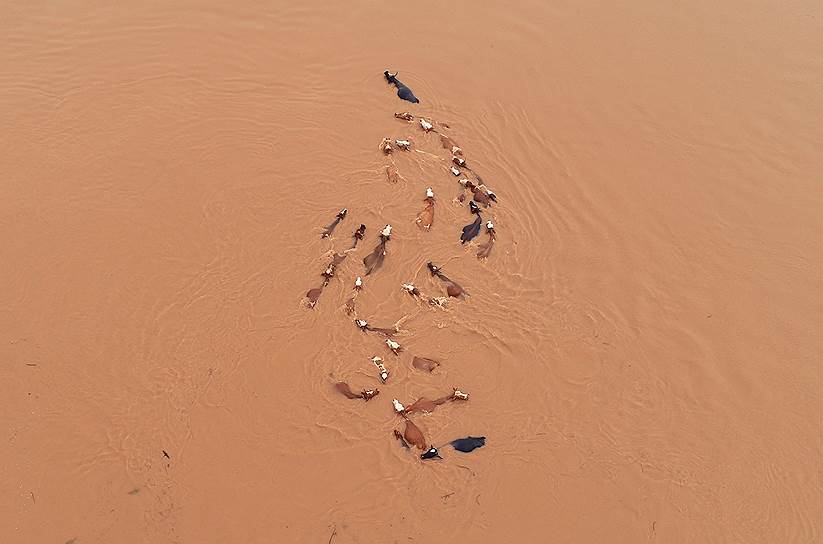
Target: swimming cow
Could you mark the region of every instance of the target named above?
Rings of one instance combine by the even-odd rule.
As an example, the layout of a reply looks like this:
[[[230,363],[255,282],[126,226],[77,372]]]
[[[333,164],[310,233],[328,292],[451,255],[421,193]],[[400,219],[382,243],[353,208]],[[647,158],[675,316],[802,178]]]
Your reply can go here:
[[[444,274],[439,267],[434,265],[431,261],[427,262],[427,266],[432,276],[438,277],[446,286],[446,292],[449,297],[460,297],[464,295],[468,295],[463,288]]]
[[[380,240],[378,244],[370,254],[366,256],[363,260],[365,267],[365,275],[367,276],[382,266],[386,253],[386,245],[390,238],[392,229],[391,225],[387,225],[381,232],[379,236]]]
[[[480,209],[474,201],[469,202],[470,213],[476,215],[475,220],[471,223],[464,226],[460,237],[462,244],[465,244],[477,236],[480,232],[482,222],[482,218],[480,214]]]
[[[470,452],[477,448],[484,446],[485,444],[486,437],[474,437],[470,436],[468,437],[454,440],[450,443],[454,449],[466,453]]]
[[[419,103],[419,100],[408,87],[396,78],[397,73],[392,74],[387,70],[383,72],[388,83],[396,85],[397,91],[397,95],[402,99],[414,103]]]
[[[436,447],[432,445],[429,449],[420,456],[422,460],[435,459],[433,458],[439,459],[443,458],[439,455],[439,452]]]
[[[340,212],[337,213],[334,220],[327,226],[326,226],[321,235],[321,238],[325,238],[330,237],[334,230],[337,225],[346,217],[347,213],[347,209],[343,208]]]

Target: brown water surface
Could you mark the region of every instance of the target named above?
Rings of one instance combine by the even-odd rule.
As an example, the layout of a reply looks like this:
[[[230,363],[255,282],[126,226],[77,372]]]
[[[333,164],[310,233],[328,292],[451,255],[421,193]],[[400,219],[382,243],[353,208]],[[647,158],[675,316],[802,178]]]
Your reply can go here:
[[[587,2],[422,2],[125,2],[6,2],[0,18],[0,398],[0,540],[4,543],[274,543],[297,542],[810,543],[823,541],[823,10],[819,2]],[[495,222],[498,238],[488,261],[476,259],[477,243],[459,244],[460,228],[471,220],[438,138],[392,116],[404,109],[441,122],[500,201],[482,214]],[[424,462],[393,438],[404,427],[390,403],[447,395],[454,386],[470,393],[469,402],[450,402],[412,418],[445,459]],[[366,278],[356,301],[357,315],[382,328],[400,322],[401,355],[390,354],[381,335],[359,331],[343,308],[366,256],[386,223],[394,228],[383,267]],[[412,298],[400,286],[412,281],[427,295],[443,295],[443,285],[424,268],[431,259],[471,295],[440,310]],[[302,298],[362,221],[366,239],[340,266],[312,311]],[[397,70],[422,103],[402,103],[381,76],[384,69]],[[430,232],[414,225],[428,186],[437,196]],[[348,400],[334,389],[337,381],[382,392],[372,401]],[[414,151],[384,156],[377,147],[383,137],[412,139]],[[486,435],[487,446],[465,455],[448,447],[450,439]],[[319,234],[342,206],[349,213],[327,240]],[[392,378],[383,386],[369,358],[383,356]],[[411,367],[414,355],[442,362],[431,374]],[[392,159],[402,180],[389,184],[384,168]]]

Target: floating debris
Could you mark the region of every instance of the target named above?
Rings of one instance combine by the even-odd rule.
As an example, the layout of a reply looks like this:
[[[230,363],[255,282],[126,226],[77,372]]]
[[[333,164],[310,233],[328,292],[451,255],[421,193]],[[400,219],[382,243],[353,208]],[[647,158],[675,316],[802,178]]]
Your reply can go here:
[[[394,113],[395,118],[396,118],[408,121],[413,121],[414,117],[411,113],[407,112],[403,112],[399,113]]]

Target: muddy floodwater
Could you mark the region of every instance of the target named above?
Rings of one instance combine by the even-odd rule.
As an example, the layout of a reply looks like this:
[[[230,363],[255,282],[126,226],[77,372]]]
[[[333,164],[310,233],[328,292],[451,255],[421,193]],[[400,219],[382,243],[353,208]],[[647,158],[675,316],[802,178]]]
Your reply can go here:
[[[818,2],[579,2],[191,2],[5,2],[0,21],[0,540],[5,544],[178,543],[823,543],[823,6]],[[475,221],[468,201],[487,198],[489,189],[498,199],[479,206],[478,236],[461,244],[462,229]],[[387,224],[392,227],[381,261],[367,277],[364,264]],[[382,73],[388,68],[420,102],[402,101]],[[466,293],[447,298],[451,284],[430,272],[428,262]],[[458,180],[479,178],[486,187],[473,195]],[[320,235],[344,207],[347,211],[328,238]],[[421,459],[421,447],[435,446],[442,458]],[[470,170],[451,162],[452,142]],[[389,377],[384,384],[372,357],[380,357]],[[356,248],[348,252],[360,223],[367,227]],[[398,416],[391,399],[416,409]],[[470,397],[443,400],[457,388]],[[312,308],[305,295],[321,285]],[[354,396],[379,389],[368,402]]]

